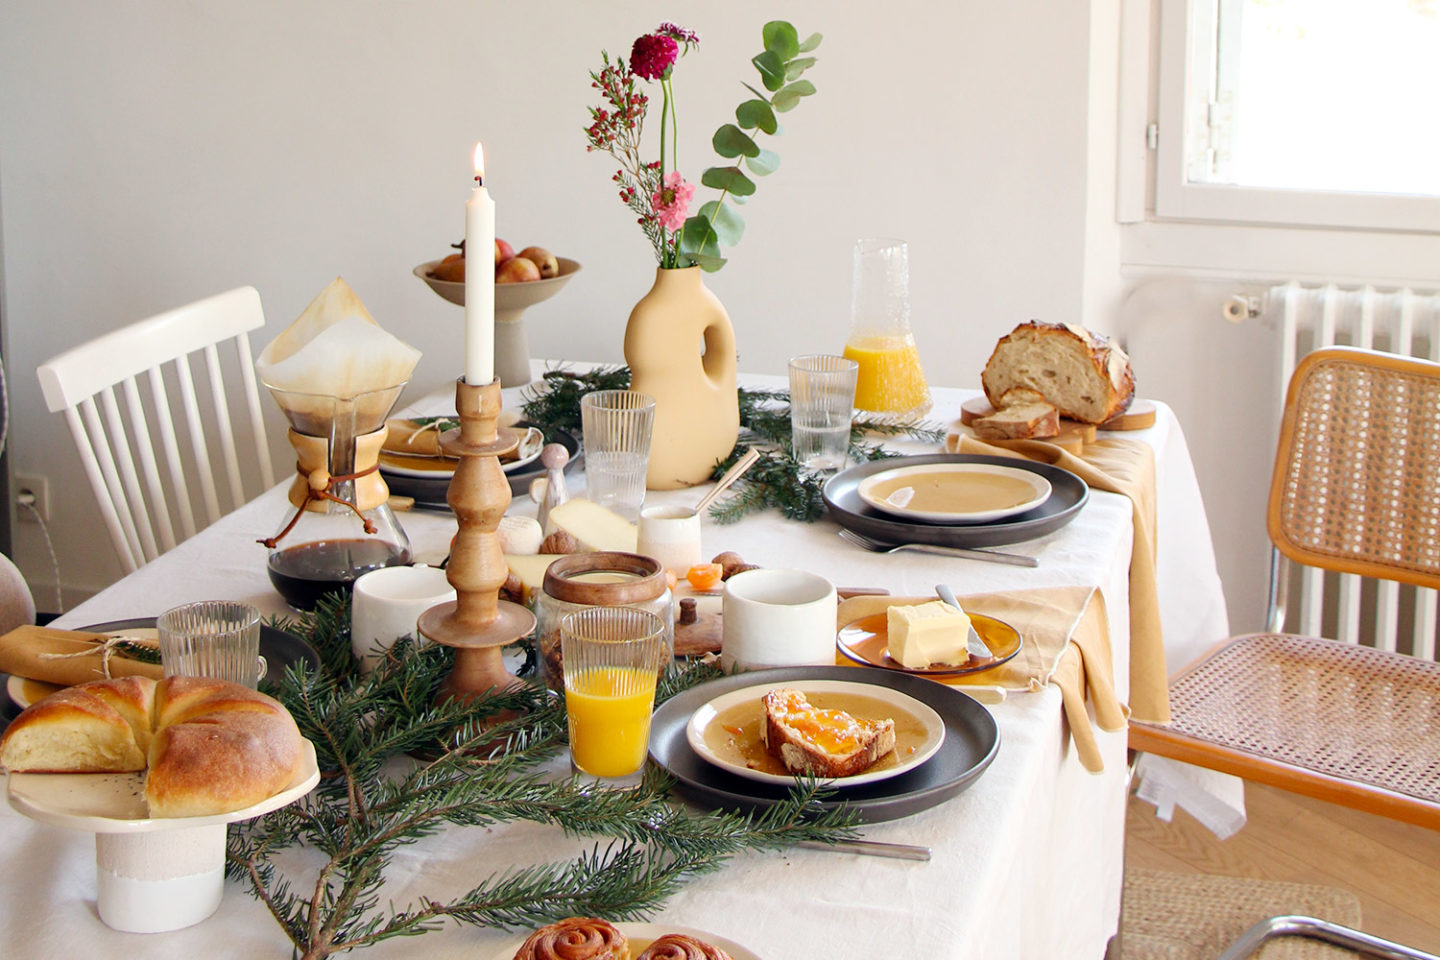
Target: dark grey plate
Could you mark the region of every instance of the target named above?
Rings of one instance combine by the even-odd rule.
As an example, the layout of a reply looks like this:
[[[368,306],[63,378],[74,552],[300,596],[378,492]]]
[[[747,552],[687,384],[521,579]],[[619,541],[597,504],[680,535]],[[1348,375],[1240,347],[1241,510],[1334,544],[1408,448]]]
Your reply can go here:
[[[446,498],[450,481],[449,475],[426,478],[399,475],[389,472],[382,466],[379,470],[392,494],[414,498],[417,507],[424,509],[450,510]],[[537,458],[525,467],[506,474],[513,496],[527,496],[531,481],[545,473],[545,468]],[[565,446],[570,455],[565,473],[573,472],[579,461],[579,443],[569,432],[553,428],[545,438],[546,442],[557,442]],[[513,425],[522,428],[535,425],[528,421],[522,420]]]
[[[1016,543],[1038,538],[1062,527],[1073,519],[1088,500],[1089,488],[1081,478],[1057,466],[997,456],[970,454],[936,454],[886,459],[862,463],[839,473],[825,484],[823,495],[832,517],[842,526],[869,537],[891,543],[921,543],[946,546],[982,547]],[[900,467],[950,463],[980,463],[995,464],[1030,471],[1050,481],[1052,492],[1045,502],[1026,512],[991,522],[960,525],[917,522],[886,515],[872,508],[859,497],[858,488],[861,481],[872,474]]]
[[[278,677],[291,664],[302,660],[308,662],[312,671],[319,671],[321,664],[319,655],[309,644],[299,638],[262,623],[259,644],[259,654],[266,659],[268,677]],[[113,621],[76,628],[87,632],[102,633],[132,629],[155,628],[157,618],[149,617]]]
[[[999,732],[987,708],[958,690],[924,678],[879,669],[819,666],[786,668],[735,674],[685,691],[663,704],[652,717],[649,757],[678,780],[678,790],[692,800],[708,806],[750,812],[766,809],[788,798],[788,788],[743,779],[703,760],[689,745],[684,731],[693,712],[714,697],[742,687],[770,683],[779,686],[791,681],[823,679],[869,683],[897,690],[925,703],[939,714],[947,728],[944,743],[934,756],[916,768],[898,776],[841,790],[819,805],[827,810],[846,804],[865,822],[880,822],[912,815],[953,797],[979,777],[999,751]]]

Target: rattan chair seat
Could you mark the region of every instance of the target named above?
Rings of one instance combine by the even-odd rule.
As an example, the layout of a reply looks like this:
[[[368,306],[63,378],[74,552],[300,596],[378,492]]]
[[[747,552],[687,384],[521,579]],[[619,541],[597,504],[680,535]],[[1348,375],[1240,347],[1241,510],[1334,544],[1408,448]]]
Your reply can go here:
[[[1170,689],[1172,716],[1169,732],[1292,766],[1440,805],[1440,664],[1369,648],[1291,635],[1266,633],[1238,637],[1172,680]]]

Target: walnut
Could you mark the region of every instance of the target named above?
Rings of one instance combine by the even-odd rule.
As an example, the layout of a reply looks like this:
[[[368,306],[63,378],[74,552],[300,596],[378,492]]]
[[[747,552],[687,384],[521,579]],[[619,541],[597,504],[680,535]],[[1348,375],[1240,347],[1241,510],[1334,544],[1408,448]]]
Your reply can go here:
[[[511,571],[500,589],[500,596],[504,599],[519,604],[524,604],[524,589],[522,581],[517,574]]]
[[[542,554],[571,554],[580,552],[580,545],[574,536],[567,531],[561,530],[555,530],[541,542],[538,552]]]
[[[726,580],[746,564],[742,557],[733,551],[725,551],[714,556],[710,562],[720,564],[722,568],[722,580]]]

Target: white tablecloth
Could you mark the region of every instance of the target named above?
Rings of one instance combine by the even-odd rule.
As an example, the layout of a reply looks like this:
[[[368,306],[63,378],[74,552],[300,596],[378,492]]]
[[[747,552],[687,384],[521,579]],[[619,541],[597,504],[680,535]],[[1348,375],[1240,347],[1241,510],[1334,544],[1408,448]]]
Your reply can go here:
[[[922,864],[816,851],[741,856],[717,873],[699,879],[665,905],[656,921],[705,929],[740,942],[768,960],[790,957],[1100,958],[1117,922],[1125,810],[1123,733],[1098,734],[1107,769],[1097,776],[1085,772],[1069,748],[1057,689],[1013,696],[993,709],[1001,734],[1001,750],[991,767],[964,794],[916,816],[864,828],[869,839],[930,845],[934,859]],[[1071,524],[1042,539],[1005,548],[1040,558],[1035,569],[918,554],[874,555],[840,542],[832,520],[800,525],[766,512],[731,526],[705,526],[705,555],[729,549],[762,566],[807,568],[843,586],[879,586],[899,595],[927,593],[942,580],[962,594],[1054,585],[1095,585],[1105,593],[1120,696],[1128,691],[1128,568],[1131,546],[1131,505],[1118,495],[1093,490],[1088,504]],[[232,882],[216,915],[191,929],[151,936],[115,933],[95,914],[93,846],[90,836],[39,825],[6,808],[0,810],[0,942],[6,957],[288,957],[288,943],[265,909]],[[286,506],[279,486],[62,617],[55,625],[75,627],[120,618],[152,616],[180,602],[219,597],[248,600],[268,613],[286,612],[264,574],[265,549],[254,540],[275,532]],[[1157,450],[1159,581],[1168,659],[1177,665],[1227,634],[1226,614],[1204,512],[1183,434],[1170,409],[1159,403],[1156,426],[1136,434]],[[492,829],[452,829],[397,853],[383,898],[397,905],[458,893],[505,867],[569,858],[594,842],[564,838],[557,829],[520,823]],[[487,959],[510,933],[450,925],[443,931],[374,947],[364,956]],[[439,562],[456,525],[445,513],[402,514],[418,559]],[[972,391],[940,389],[932,417],[948,424]],[[410,413],[441,412],[453,401],[453,386],[444,386],[408,407]],[[649,502],[695,502],[702,490],[653,493]],[[517,498],[511,512],[534,512],[534,505]],[[517,391],[506,391],[506,409],[519,407]],[[747,378],[752,385],[777,385],[779,379]],[[584,479],[572,475],[570,492],[579,494]],[[929,453],[920,445],[903,443],[897,448]]]

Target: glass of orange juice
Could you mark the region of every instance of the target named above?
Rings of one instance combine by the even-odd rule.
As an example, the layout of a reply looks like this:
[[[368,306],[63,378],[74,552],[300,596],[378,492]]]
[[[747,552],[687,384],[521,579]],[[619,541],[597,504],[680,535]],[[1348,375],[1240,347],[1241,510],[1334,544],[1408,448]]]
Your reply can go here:
[[[589,607],[567,614],[561,621],[561,653],[572,766],[576,772],[607,786],[625,787],[639,782],[648,749],[648,741],[658,672],[663,668],[665,621],[645,609],[618,607]]]
[[[859,365],[855,395],[855,407],[861,410],[919,417],[930,410],[931,398],[910,324],[908,246],[904,241],[891,239],[861,239],[854,247],[851,329],[843,354]]]

